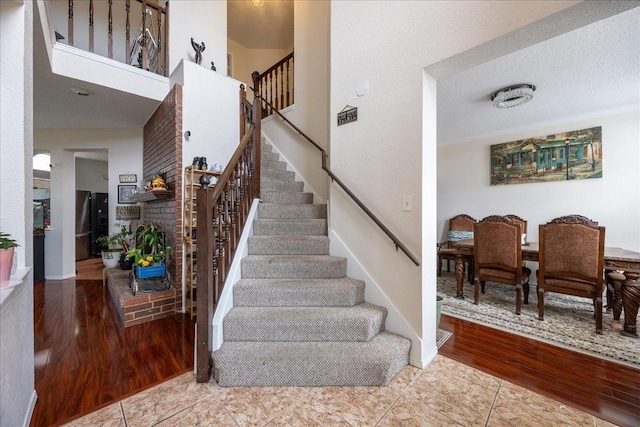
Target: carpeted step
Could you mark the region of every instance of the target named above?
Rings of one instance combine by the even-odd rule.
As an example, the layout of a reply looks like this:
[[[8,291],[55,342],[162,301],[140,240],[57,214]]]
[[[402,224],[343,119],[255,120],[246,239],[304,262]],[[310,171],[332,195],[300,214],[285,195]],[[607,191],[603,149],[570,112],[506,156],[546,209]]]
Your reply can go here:
[[[325,236],[284,235],[280,236],[263,236],[255,235],[248,238],[248,255],[329,255],[329,238]]]
[[[225,342],[219,350],[213,353],[214,369],[214,376],[219,385],[224,387],[241,386],[298,386],[302,387],[319,386],[386,386],[408,363],[408,358],[411,342],[406,338],[387,332],[382,332],[367,342]]]
[[[295,204],[309,204],[313,203],[313,194],[305,192],[272,191],[262,190],[261,193],[261,200],[265,203]]]
[[[327,235],[327,219],[254,219],[254,235]]]
[[[233,290],[233,300],[236,307],[252,306],[265,307],[333,307],[344,307],[353,306],[364,302],[364,281],[344,277],[336,279],[242,279],[235,284]]]
[[[273,153],[275,152],[269,151],[261,150],[261,161],[280,161],[278,153]]]
[[[279,180],[266,177],[261,179],[261,190],[272,191],[281,191],[302,192],[304,188],[304,183],[300,181]]]
[[[261,203],[258,210],[258,218],[265,219],[276,219],[280,218],[285,219],[323,219],[327,218],[327,205],[321,204],[307,204],[303,205],[297,204],[289,205],[283,204]]]
[[[233,307],[226,316],[223,326],[223,333],[226,341],[261,341],[265,342],[320,341],[340,342],[347,341],[368,341],[383,330],[387,312],[386,308],[367,303],[349,307]]]
[[[346,276],[346,258],[324,255],[248,255],[242,259],[241,268],[241,274],[243,278],[282,278],[286,279],[305,278],[340,278]]]
[[[285,171],[287,166],[287,163],[282,161],[276,160],[264,160],[266,161],[261,161],[261,169],[270,170],[274,170]]]
[[[261,172],[261,179],[268,179],[284,181],[295,181],[295,172],[291,171],[287,171],[263,169]]]

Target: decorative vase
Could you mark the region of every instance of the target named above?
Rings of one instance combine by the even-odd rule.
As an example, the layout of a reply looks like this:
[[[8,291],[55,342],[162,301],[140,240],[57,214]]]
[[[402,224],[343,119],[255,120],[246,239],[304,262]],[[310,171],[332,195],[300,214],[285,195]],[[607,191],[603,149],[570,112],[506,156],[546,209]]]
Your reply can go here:
[[[103,250],[102,253],[102,258],[103,264],[105,268],[114,268],[118,266],[118,262],[120,255],[120,251],[111,251]]]
[[[442,308],[444,300],[442,296],[437,296],[436,301],[436,330],[437,328],[438,330],[440,321]]]
[[[0,249],[0,289],[8,286],[11,273],[12,266],[14,254],[14,246],[6,249]]]

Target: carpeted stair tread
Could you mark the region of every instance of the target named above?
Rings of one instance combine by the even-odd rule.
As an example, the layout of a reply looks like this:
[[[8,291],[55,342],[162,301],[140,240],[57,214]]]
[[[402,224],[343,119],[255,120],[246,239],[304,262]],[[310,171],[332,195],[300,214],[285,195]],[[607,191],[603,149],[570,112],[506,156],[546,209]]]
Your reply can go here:
[[[241,274],[243,278],[338,278],[346,276],[346,258],[324,255],[248,255],[242,259],[241,268]]]
[[[261,169],[286,171],[284,170],[286,170],[287,163],[282,161],[276,160],[263,160],[265,161],[261,161]]]
[[[261,193],[261,200],[265,203],[295,204],[309,204],[313,203],[313,194],[306,192],[275,191],[271,191],[263,190]]]
[[[308,204],[302,205],[296,204],[290,205],[284,204],[262,203],[259,205],[258,216],[261,219],[327,219],[327,205],[321,204]]]
[[[261,190],[274,191],[283,191],[302,192],[304,188],[304,183],[300,181],[280,180],[267,177],[261,177]]]
[[[258,219],[254,219],[254,235],[327,235],[327,219]]]
[[[287,235],[278,235],[272,236],[255,235],[248,238],[248,255],[329,255],[329,239],[327,236]]]
[[[364,281],[344,277],[335,279],[242,279],[235,284],[233,300],[236,307],[248,306],[275,307],[279,306],[286,307],[292,306],[303,307],[325,307],[353,306],[364,302]]]
[[[261,169],[261,178],[264,179],[266,178],[275,180],[286,181],[295,181],[295,172],[291,171],[272,170],[268,169]]]
[[[224,387],[243,386],[385,386],[407,365],[411,341],[398,335],[383,331],[367,342],[225,342],[220,349],[213,353],[214,367],[214,376],[219,385]]]
[[[261,160],[264,161],[279,161],[279,154],[274,152],[265,150],[261,150]]]
[[[223,326],[225,341],[264,341],[268,342],[315,341],[368,341],[383,330],[387,312],[386,308],[367,303],[363,303],[352,307],[233,307],[226,316]]]

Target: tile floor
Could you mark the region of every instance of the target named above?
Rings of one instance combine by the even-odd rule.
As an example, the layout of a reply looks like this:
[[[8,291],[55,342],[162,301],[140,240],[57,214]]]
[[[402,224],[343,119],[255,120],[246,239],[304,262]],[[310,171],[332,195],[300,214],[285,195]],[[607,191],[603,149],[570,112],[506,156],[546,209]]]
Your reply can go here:
[[[332,387],[300,388],[290,387],[222,388],[213,382],[206,384],[197,384],[192,373],[187,373],[68,423],[65,427],[80,426],[138,427],[149,426],[416,426],[611,426],[612,424],[439,355],[424,371],[408,365],[387,387]]]

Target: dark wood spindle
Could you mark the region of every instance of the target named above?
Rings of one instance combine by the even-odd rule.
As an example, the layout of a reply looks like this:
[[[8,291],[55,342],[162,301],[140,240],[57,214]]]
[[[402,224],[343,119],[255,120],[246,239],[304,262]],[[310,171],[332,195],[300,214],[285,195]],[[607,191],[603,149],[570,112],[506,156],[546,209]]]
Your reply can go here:
[[[109,0],[108,3],[108,57],[113,60],[113,19],[112,10],[113,0]]]
[[[89,5],[89,52],[94,52],[94,9],[93,0],[90,0]]]
[[[287,61],[286,64],[286,104],[287,106],[291,105],[290,96],[290,83],[289,78],[290,74],[290,61]]]
[[[142,55],[142,61],[141,65],[143,70],[148,70],[149,66],[148,61],[148,55],[146,38],[147,22],[146,17],[147,19],[147,4],[146,0],[142,0],[141,5],[142,3],[142,29],[140,42]]]
[[[279,73],[279,69],[277,66],[274,71],[275,73],[275,97],[274,95],[275,100],[275,104],[276,110],[280,110],[281,108],[279,101],[279,98],[278,85],[280,78]]]
[[[131,65],[131,60],[130,27],[130,0],[126,0],[125,5],[126,12],[125,33],[125,37],[126,63]]]
[[[158,30],[157,37],[157,55],[156,68],[155,72],[161,75],[165,75],[164,56],[162,46],[163,39],[162,36],[162,14],[160,10],[157,10],[157,26]]]
[[[74,9],[73,0],[69,0],[68,3],[68,36],[67,38],[69,46],[73,46],[74,44],[74,37],[73,39],[74,27],[73,21]]]

